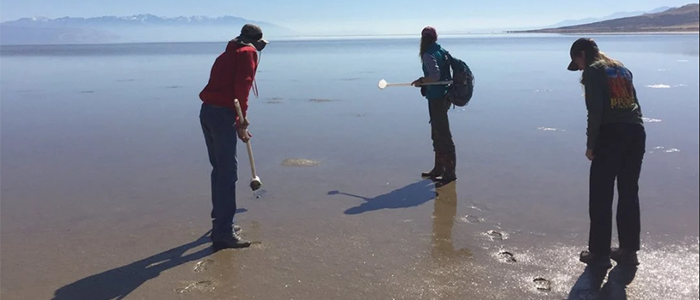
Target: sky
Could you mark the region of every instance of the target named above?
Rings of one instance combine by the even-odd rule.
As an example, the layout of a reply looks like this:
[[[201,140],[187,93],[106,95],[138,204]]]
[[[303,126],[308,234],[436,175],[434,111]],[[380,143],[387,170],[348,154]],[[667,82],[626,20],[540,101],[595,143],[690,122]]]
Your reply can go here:
[[[680,6],[690,3],[698,3],[697,0],[595,0],[578,1],[558,0],[512,0],[472,1],[462,0],[423,1],[413,0],[338,0],[332,1],[308,0],[200,0],[63,0],[59,6],[57,0],[0,0],[0,21],[7,21],[25,17],[91,17],[108,15],[123,16],[148,13],[168,17],[197,15],[210,16],[232,15],[252,20],[269,22],[306,33],[341,33],[345,32],[378,33],[403,33],[414,32],[427,25],[432,25],[442,31],[464,32],[470,30],[534,27],[551,25],[563,20],[605,16],[619,11],[647,11],[663,6]]]

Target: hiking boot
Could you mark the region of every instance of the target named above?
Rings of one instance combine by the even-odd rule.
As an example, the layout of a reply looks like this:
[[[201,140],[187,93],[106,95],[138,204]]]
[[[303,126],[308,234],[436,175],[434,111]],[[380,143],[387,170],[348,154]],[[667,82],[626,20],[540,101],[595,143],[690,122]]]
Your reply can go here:
[[[587,251],[582,251],[580,255],[580,261],[592,267],[603,267],[607,269],[611,268],[612,264],[610,261],[610,257],[608,256],[597,255],[597,254]]]
[[[638,266],[640,263],[636,251],[629,251],[624,249],[618,248],[611,248],[611,258],[619,264],[623,265],[627,265]]]
[[[440,183],[444,185],[456,180],[457,179],[456,174],[456,154],[457,153],[453,152],[443,154],[443,162],[445,167],[445,171],[440,179]]]
[[[212,246],[216,251],[224,249],[233,249],[246,248],[250,246],[251,242],[243,239],[235,233],[231,235],[221,239],[217,239],[213,241]]]
[[[435,159],[434,168],[429,172],[427,172],[421,173],[421,177],[426,178],[433,178],[433,179],[443,175],[445,170],[444,169],[443,161],[442,160],[442,156],[437,152],[435,152]]]

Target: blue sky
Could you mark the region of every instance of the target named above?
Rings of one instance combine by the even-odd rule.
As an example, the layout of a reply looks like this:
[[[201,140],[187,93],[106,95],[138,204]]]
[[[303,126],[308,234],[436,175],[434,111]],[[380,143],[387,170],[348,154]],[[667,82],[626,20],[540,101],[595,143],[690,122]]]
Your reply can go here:
[[[604,16],[619,11],[646,11],[662,6],[680,6],[698,1],[688,0],[595,0],[579,1],[557,0],[504,0],[482,1],[450,0],[437,1],[397,0],[375,0],[371,1],[353,0],[322,1],[318,0],[116,0],[64,0],[60,5],[58,0],[3,0],[0,4],[0,20],[6,21],[24,17],[40,16],[52,18],[67,16],[76,17],[87,17],[107,15],[129,15],[147,13],[161,16],[202,15],[208,16],[233,15],[255,20],[270,22],[308,33],[355,31],[360,32],[394,33],[413,32],[430,23],[443,31],[471,29],[506,28],[550,25],[562,20]]]

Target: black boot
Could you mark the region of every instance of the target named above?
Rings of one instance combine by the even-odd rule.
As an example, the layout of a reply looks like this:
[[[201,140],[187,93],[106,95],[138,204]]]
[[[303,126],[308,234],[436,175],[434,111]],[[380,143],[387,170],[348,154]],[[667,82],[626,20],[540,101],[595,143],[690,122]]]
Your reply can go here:
[[[439,182],[444,185],[456,180],[457,179],[456,174],[456,154],[457,153],[453,152],[443,154],[444,172]]]
[[[434,167],[431,171],[426,173],[426,172],[421,173],[422,178],[433,178],[433,179],[443,175],[445,170],[443,159],[441,153],[440,153],[436,151],[435,154],[435,160]]]
[[[217,251],[225,249],[231,249],[246,248],[250,246],[251,242],[242,238],[236,233],[232,233],[230,236],[226,236],[222,238],[218,238],[213,240],[212,244],[213,250]]]

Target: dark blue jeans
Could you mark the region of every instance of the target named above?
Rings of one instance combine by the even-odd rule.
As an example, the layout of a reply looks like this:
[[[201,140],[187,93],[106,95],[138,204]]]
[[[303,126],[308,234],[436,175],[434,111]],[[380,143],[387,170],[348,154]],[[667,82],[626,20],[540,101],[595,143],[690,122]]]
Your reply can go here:
[[[200,121],[204,136],[212,169],[211,176],[211,195],[213,208],[211,214],[213,219],[212,240],[221,239],[232,235],[233,220],[237,207],[236,202],[237,158],[236,148],[237,144],[237,133],[235,125],[236,113],[227,107],[218,107],[206,104],[202,104],[200,112]]]
[[[589,212],[590,216],[589,251],[601,255],[606,255],[610,253],[612,229],[613,205],[615,185],[617,180],[618,199],[616,220],[617,224],[620,247],[630,251],[640,251],[640,236],[641,226],[640,222],[639,181],[646,144],[646,133],[643,125],[633,124],[610,124],[601,126],[596,148],[594,152],[595,157],[591,165],[590,173]]]
[[[432,99],[428,100],[431,129],[431,138],[433,142],[433,151],[441,153],[455,153],[455,145],[451,133],[448,116],[448,112],[450,107],[450,103],[447,99],[443,98],[441,99]]]

